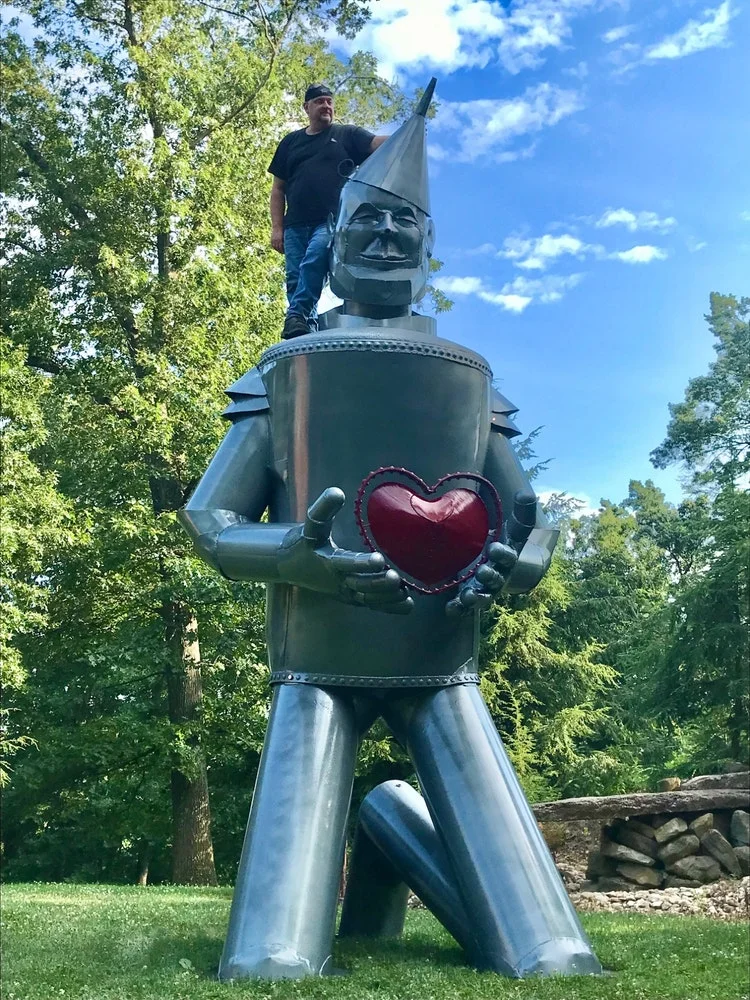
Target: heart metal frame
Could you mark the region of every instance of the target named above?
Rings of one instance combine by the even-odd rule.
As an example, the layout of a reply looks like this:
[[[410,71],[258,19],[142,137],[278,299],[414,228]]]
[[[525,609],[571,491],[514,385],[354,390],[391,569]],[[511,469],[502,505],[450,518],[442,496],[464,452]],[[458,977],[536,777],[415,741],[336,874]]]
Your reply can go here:
[[[367,514],[367,504],[372,493],[380,486],[391,484],[403,485],[412,488],[417,487],[416,494],[427,500],[436,499],[454,489],[468,489],[481,499],[487,512],[489,528],[483,548],[479,555],[455,574],[433,585],[429,585],[400,566],[391,554],[383,553],[400,573],[406,586],[420,593],[427,594],[443,593],[468,579],[475,571],[478,566],[487,561],[487,549],[492,542],[499,540],[503,521],[502,503],[494,486],[488,479],[475,473],[457,472],[443,476],[430,486],[419,476],[410,470],[395,466],[386,466],[375,470],[368,474],[360,485],[354,504],[355,518],[364,542],[370,551],[383,552],[373,535]]]

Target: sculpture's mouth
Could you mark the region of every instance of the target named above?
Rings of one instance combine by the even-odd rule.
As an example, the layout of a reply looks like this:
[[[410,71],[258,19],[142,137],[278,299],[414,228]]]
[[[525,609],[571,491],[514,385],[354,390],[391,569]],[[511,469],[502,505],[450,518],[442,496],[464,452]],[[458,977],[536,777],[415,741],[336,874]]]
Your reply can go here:
[[[384,261],[395,262],[403,262],[409,260],[408,255],[395,251],[381,250],[383,251],[370,251],[361,253],[360,257],[364,259],[382,262]]]

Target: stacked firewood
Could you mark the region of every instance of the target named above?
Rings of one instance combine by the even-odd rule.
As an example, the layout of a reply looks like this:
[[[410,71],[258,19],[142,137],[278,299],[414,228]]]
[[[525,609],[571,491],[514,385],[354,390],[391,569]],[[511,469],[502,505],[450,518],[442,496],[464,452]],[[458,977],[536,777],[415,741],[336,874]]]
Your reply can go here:
[[[603,828],[599,850],[589,855],[585,889],[602,891],[631,890],[639,888],[657,888],[694,887],[728,877],[739,877],[750,873],[750,813],[744,810],[718,810],[699,814],[641,816],[617,821]]]

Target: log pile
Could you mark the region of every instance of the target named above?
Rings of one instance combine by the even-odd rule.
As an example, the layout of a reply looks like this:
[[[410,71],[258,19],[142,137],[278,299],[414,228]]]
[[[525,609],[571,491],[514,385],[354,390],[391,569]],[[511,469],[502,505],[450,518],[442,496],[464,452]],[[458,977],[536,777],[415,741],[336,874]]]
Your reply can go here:
[[[712,812],[686,812],[679,814],[660,813],[619,819],[603,828],[599,850],[589,855],[586,882],[581,890],[606,892],[643,889],[689,887],[693,888],[731,876],[735,878],[750,874],[750,811],[718,809]]]

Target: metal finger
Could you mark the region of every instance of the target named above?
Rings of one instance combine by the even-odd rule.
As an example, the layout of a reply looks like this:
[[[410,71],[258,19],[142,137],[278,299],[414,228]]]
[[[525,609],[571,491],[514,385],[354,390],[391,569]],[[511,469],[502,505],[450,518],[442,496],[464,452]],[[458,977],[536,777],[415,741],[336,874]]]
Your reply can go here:
[[[344,549],[337,549],[330,557],[332,563],[337,571],[343,574],[368,574],[382,573],[385,569],[386,565],[384,557],[379,553],[358,553]]]
[[[482,591],[480,592],[476,592],[477,598],[473,607],[481,611],[487,610],[492,605],[492,594]]]
[[[459,600],[464,607],[468,608],[472,608],[477,605],[479,597],[479,592],[471,586],[464,586],[459,593]]]
[[[475,575],[477,581],[486,589],[491,591],[499,589],[503,583],[503,576],[489,565],[485,563],[478,568]]]
[[[350,575],[345,578],[345,584],[352,589],[361,593],[367,593],[384,592],[391,593],[398,590],[401,586],[401,579],[398,573],[390,569],[382,573],[369,575],[365,574]]]
[[[394,604],[401,603],[409,599],[408,593],[405,588],[395,592],[358,593],[359,602],[368,605],[384,604],[387,603]]]
[[[516,551],[511,547],[498,542],[493,542],[488,549],[488,557],[495,567],[506,570],[512,568],[516,562],[518,557]]]
[[[515,544],[523,544],[529,536],[536,522],[537,510],[537,498],[531,489],[524,489],[516,492],[514,497],[513,512],[508,524],[508,536]]]
[[[345,493],[337,487],[330,487],[322,492],[308,509],[303,528],[303,537],[318,544],[324,543],[330,537],[333,520],[345,503]]]
[[[445,609],[446,615],[450,617],[461,617],[469,613],[469,609],[463,604],[460,599],[456,598],[448,602],[447,603]]]
[[[375,605],[371,605],[371,608],[385,613],[403,615],[411,613],[414,607],[414,600],[408,596],[405,600],[394,603],[388,603]]]

